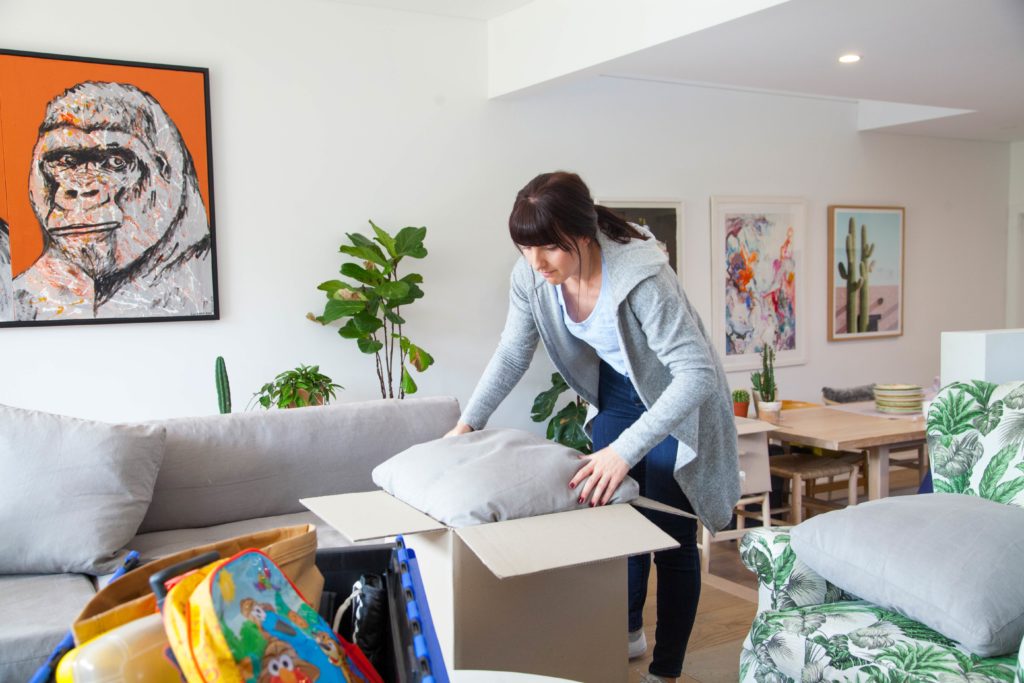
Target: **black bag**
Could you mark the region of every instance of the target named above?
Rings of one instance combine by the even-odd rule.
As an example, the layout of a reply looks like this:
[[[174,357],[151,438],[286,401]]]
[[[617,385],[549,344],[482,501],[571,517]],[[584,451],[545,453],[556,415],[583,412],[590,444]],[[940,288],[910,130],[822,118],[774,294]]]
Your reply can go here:
[[[359,580],[353,587],[353,641],[363,652],[375,667],[383,663],[388,655],[389,611],[386,581],[385,576],[374,574],[362,575]]]

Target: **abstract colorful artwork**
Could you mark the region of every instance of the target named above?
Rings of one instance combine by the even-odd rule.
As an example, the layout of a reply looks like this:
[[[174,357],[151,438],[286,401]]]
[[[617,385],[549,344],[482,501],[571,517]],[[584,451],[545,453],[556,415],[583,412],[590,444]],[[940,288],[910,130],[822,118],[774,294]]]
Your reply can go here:
[[[840,206],[828,206],[829,300],[829,340],[835,341],[896,336],[902,335],[903,304],[904,209],[899,207]]]
[[[659,200],[655,201],[641,200],[606,200],[600,199],[595,202],[610,208],[629,222],[645,226],[652,232],[659,245],[668,257],[670,266],[681,276],[680,263],[682,258],[683,230],[683,203],[676,201]]]
[[[214,319],[218,318],[209,124],[208,71],[201,68],[143,64],[0,50],[0,272],[0,326]]]
[[[799,364],[805,361],[804,341],[803,250],[805,210],[803,202],[797,199],[714,197],[712,201],[713,238],[713,333],[726,370],[752,369],[759,366],[761,349],[769,345],[775,349],[777,365]]]

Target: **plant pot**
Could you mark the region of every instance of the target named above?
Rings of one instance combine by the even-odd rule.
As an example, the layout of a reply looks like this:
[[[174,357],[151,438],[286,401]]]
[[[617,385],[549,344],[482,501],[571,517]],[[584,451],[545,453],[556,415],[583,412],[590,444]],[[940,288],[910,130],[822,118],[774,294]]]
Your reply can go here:
[[[324,396],[319,394],[316,396],[315,400],[310,401],[310,396],[307,390],[299,388],[296,392],[306,405],[302,407],[316,406],[320,406],[324,405]],[[296,402],[288,404],[287,408],[292,408],[299,407]]]
[[[749,408],[749,402],[737,402],[733,401],[734,411],[734,415],[738,417],[742,417],[746,418],[748,414]]]
[[[780,401],[771,401],[773,402],[760,401],[757,406],[758,412],[758,419],[775,424],[779,424],[782,402]]]

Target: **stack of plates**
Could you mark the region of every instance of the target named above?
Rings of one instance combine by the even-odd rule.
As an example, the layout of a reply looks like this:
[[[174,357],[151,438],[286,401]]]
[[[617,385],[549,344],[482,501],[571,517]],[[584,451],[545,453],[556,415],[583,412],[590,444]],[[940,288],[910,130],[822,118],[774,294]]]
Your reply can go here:
[[[924,393],[922,386],[903,384],[878,384],[873,387],[877,411],[891,413],[922,413]]]

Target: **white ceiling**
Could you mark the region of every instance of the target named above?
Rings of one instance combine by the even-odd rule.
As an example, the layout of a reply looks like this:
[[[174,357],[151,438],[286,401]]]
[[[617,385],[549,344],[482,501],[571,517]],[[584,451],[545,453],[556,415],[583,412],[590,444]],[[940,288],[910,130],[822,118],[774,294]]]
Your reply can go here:
[[[683,85],[700,85],[862,101],[860,128],[944,137],[1001,141],[1024,140],[1024,0],[791,0],[783,3],[578,72],[573,78],[607,76],[648,79]],[[352,3],[487,20],[527,4],[532,0],[348,0]],[[970,112],[894,125],[883,124],[949,113],[928,106]],[[861,63],[840,65],[836,57],[849,50],[863,55]],[[877,102],[916,106],[894,107]]]
[[[346,4],[370,6],[430,14],[474,19],[487,20],[495,17],[532,2],[532,0],[337,0]]]

